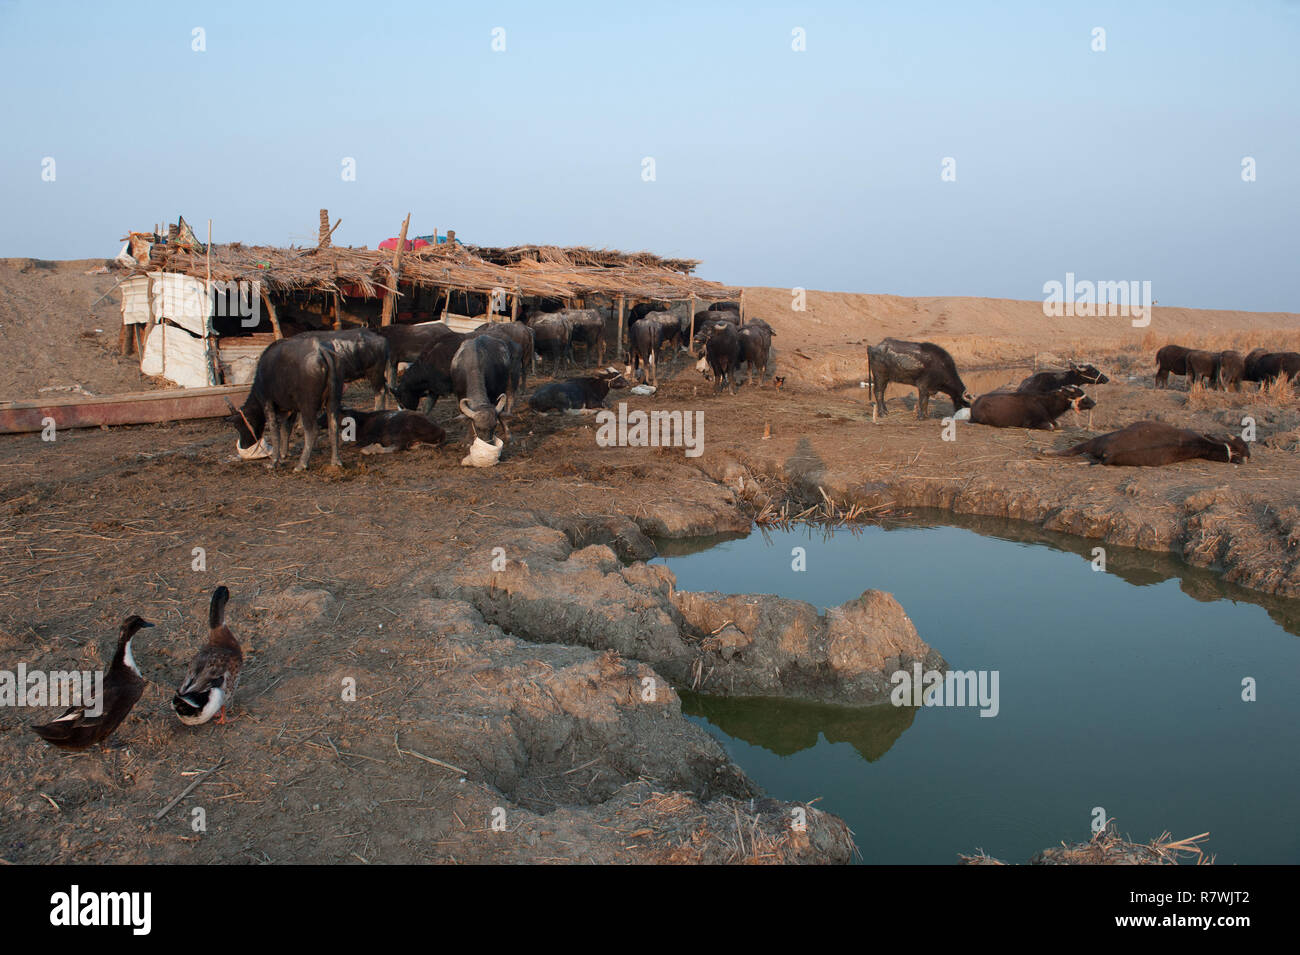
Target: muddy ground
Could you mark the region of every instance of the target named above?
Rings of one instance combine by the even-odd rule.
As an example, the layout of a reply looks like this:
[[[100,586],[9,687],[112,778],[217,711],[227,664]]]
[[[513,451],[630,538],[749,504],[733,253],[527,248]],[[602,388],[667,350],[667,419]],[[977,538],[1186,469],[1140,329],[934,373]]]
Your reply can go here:
[[[898,516],[917,506],[1018,519],[1083,537],[1171,553],[1265,594],[1299,594],[1300,418],[1293,400],[1154,389],[1147,354],[1135,343],[1090,351],[1111,373],[1090,424],[1065,418],[1062,433],[995,430],[959,422],[955,441],[942,440],[943,399],[918,423],[911,389],[895,389],[888,417],[874,424],[854,375],[810,368],[780,337],[775,367],[788,383],[717,394],[684,361],[653,397],[614,394],[612,404],[704,412],[704,454],[689,459],[680,448],[599,448],[591,418],[521,414],[502,463],[485,471],[458,466],[467,443],[447,404],[435,413],[449,427],[449,446],[374,457],[345,448],[343,471],[328,470],[320,453],[305,474],[233,461],[233,433],[217,421],[61,433],[52,444],[35,435],[0,437],[0,650],[5,666],[103,666],[118,620],[136,612],[160,624],[137,639],[136,657],[151,685],[108,749],[70,756],[41,745],[22,727],[46,712],[0,707],[0,858],[11,862],[848,861],[854,846],[841,820],[816,810],[814,791],[801,806],[767,800],[704,732],[681,718],[675,686],[727,692],[714,667],[691,669],[694,656],[719,661],[744,644],[705,646],[718,604],[702,607],[636,562],[652,538],[746,531],[756,516]],[[1142,417],[1235,432],[1246,414],[1258,421],[1249,464],[1190,463],[1162,469],[1107,469],[1043,454]],[[168,698],[203,636],[207,595],[219,583],[232,589],[228,623],[244,642],[247,664],[230,725],[184,729],[169,712]],[[962,366],[973,392],[1016,381],[1032,368],[1032,350]],[[822,700],[866,685],[834,676],[835,660],[781,690]],[[898,614],[887,654],[925,654]],[[536,599],[561,579],[571,584],[569,603]],[[157,813],[212,767],[219,767],[159,820]],[[192,570],[196,546],[205,549],[206,571]],[[494,578],[495,547],[510,565]]]

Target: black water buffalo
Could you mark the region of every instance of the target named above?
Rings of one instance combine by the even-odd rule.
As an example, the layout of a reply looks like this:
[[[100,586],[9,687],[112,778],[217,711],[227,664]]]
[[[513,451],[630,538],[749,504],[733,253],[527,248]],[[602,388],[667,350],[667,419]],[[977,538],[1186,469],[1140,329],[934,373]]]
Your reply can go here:
[[[402,363],[413,363],[429,347],[444,336],[458,334],[451,328],[440,320],[413,324],[396,324],[378,327],[375,332],[387,340],[389,345],[390,381],[395,384],[397,380],[397,366]]]
[[[432,410],[440,396],[453,394],[451,367],[454,356],[468,336],[454,331],[449,335],[442,336],[424,351],[404,372],[394,390],[394,395],[403,409],[416,410],[427,396],[430,400],[428,410]]]
[[[1184,356],[1184,364],[1189,387],[1198,381],[1216,382],[1218,371],[1218,353],[1196,349],[1189,349]]]
[[[1182,376],[1188,374],[1186,363],[1186,356],[1192,350],[1182,346],[1172,344],[1161,347],[1156,354],[1157,369],[1155,377],[1158,387],[1167,387],[1168,375],[1173,374]]]
[[[948,352],[933,343],[905,341],[887,337],[879,344],[868,348],[869,375],[878,413],[882,416],[886,414],[886,389],[891,382],[914,385],[918,391],[917,419],[927,418],[929,398],[936,393],[943,393],[949,396],[957,410],[969,407],[973,399],[965,387]]]
[[[1221,462],[1238,463],[1249,459],[1250,451],[1246,441],[1236,436],[1206,434],[1154,421],[1139,421],[1123,429],[1105,434],[1056,453],[1060,456],[1087,455],[1103,465],[1126,466],[1158,466],[1199,458]]]
[[[572,355],[572,347],[578,345],[583,346],[587,362],[591,362],[594,354],[594,364],[601,364],[604,360],[606,349],[606,322],[598,309],[572,309],[561,313],[569,321],[571,330],[570,341],[570,355]]]
[[[982,395],[974,401],[971,411],[971,422],[996,427],[1014,427],[1032,429],[1055,430],[1057,419],[1067,410],[1072,409],[1077,412],[1095,407],[1096,402],[1075,385],[1067,385],[1051,392],[993,392]]]
[[[766,373],[771,347],[771,330],[757,323],[749,323],[739,329],[737,333],[741,347],[741,360],[749,365],[749,384],[753,383],[755,368],[759,371],[761,382]]]
[[[1240,391],[1240,383],[1243,378],[1245,369],[1245,358],[1238,351],[1229,350],[1218,353],[1218,367],[1216,379],[1218,388],[1226,391],[1230,388],[1235,391]]]
[[[735,374],[738,367],[744,359],[744,350],[738,329],[729,322],[715,322],[709,328],[705,346],[704,358],[712,375],[716,392],[720,391],[724,380],[728,383],[729,391],[735,394]]]
[[[1109,382],[1109,377],[1092,365],[1077,365],[1071,362],[1067,371],[1042,371],[1024,379],[1016,389],[1019,393],[1046,393],[1068,386],[1080,386],[1088,384],[1104,384]]]
[[[758,327],[764,329],[770,337],[776,337],[776,333],[766,321],[760,318],[755,317],[753,318],[747,318],[743,327]]]
[[[740,323],[740,316],[738,311],[709,309],[697,311],[694,316],[697,332],[702,326],[721,321],[729,323],[739,327]]]
[[[1283,377],[1290,381],[1300,374],[1300,353],[1292,352],[1265,352],[1260,348],[1247,357],[1244,377],[1248,380],[1266,383],[1276,378]]]
[[[371,453],[368,449],[378,446],[383,454],[405,450],[418,444],[439,445],[445,440],[445,432],[441,427],[423,415],[409,410],[397,410],[369,412],[345,408],[340,411],[341,427],[346,440],[351,433],[351,439],[363,453]]]
[[[487,335],[513,342],[519,347],[521,358],[519,388],[526,386],[528,369],[529,365],[535,362],[535,338],[533,330],[524,323],[513,321],[509,322],[485,322],[469,333],[468,337]]]
[[[711,303],[708,307],[708,311],[721,312],[726,312],[730,311],[739,313],[740,309],[740,302],[720,301]]]
[[[573,360],[571,350],[573,331],[571,323],[564,317],[563,313],[543,313],[534,315],[528,319],[528,324],[534,334],[534,343],[535,355],[539,358],[551,358],[554,362],[552,375],[557,377],[563,370],[566,361]]]
[[[606,368],[592,376],[569,378],[564,381],[551,383],[538,388],[528,400],[533,410],[543,413],[603,408],[610,388],[627,387],[626,379],[615,368]]]
[[[306,470],[317,437],[319,416],[324,412],[331,442],[331,465],[341,466],[338,451],[338,434],[343,382],[335,352],[314,336],[303,335],[275,341],[263,351],[258,361],[250,394],[241,409],[227,419],[236,427],[238,447],[245,450],[253,448],[266,432],[269,421],[270,468],[284,461],[295,415],[302,420],[305,438],[302,456],[295,470]]]
[[[629,363],[624,374],[635,381],[642,378],[641,364],[648,365],[650,382],[657,387],[657,354],[666,345],[674,349],[681,345],[682,337],[679,321],[668,312],[656,312],[648,314],[633,326],[630,333]]]
[[[383,336],[364,327],[334,331],[320,331],[306,332],[296,336],[316,339],[332,350],[337,358],[337,369],[344,383],[365,379],[375,391],[375,409],[382,407],[388,392],[388,378],[391,362],[389,341]]]
[[[460,346],[452,360],[451,375],[454,392],[460,399],[458,407],[463,415],[469,419],[471,435],[489,444],[493,443],[498,424],[508,437],[509,431],[505,418],[506,410],[513,406],[514,387],[517,380],[516,365],[522,361],[522,352],[515,343],[490,336],[483,335],[466,339]]]

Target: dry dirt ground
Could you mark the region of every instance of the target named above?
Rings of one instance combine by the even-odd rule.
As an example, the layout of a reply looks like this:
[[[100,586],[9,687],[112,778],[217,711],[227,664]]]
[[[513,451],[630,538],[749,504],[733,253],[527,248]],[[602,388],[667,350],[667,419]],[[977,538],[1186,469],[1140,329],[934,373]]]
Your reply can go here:
[[[1300,317],[1157,310],[1152,329],[1125,329],[1118,319],[1089,335],[1044,331],[1037,304],[810,293],[808,312],[791,313],[786,290],[749,289],[746,306],[777,328],[775,368],[788,382],[717,394],[683,360],[653,397],[612,396],[632,407],[703,411],[705,454],[688,459],[681,449],[599,448],[591,418],[521,414],[502,462],[490,470],[463,469],[464,429],[441,404],[449,445],[369,458],[346,448],[342,472],[328,469],[320,452],[306,474],[232,461],[233,433],[217,421],[61,433],[52,444],[35,435],[0,437],[0,669],[102,667],[119,619],[136,612],[160,625],[139,635],[135,653],[150,686],[109,747],[71,756],[45,747],[23,728],[46,711],[0,707],[0,859],[12,862],[848,861],[853,845],[843,822],[811,806],[768,801],[705,733],[681,718],[677,693],[634,655],[601,651],[562,631],[520,639],[485,619],[476,599],[439,585],[452,571],[543,544],[597,563],[638,556],[642,535],[681,537],[747,529],[754,517],[805,512],[895,514],[920,506],[1019,519],[1085,537],[1172,553],[1266,594],[1300,595],[1300,414],[1289,396],[1155,390],[1150,378],[1153,335],[1190,344],[1277,342],[1291,348]],[[910,389],[894,390],[889,415],[873,425],[861,388],[865,342],[892,333],[951,346],[972,392],[1019,380],[1043,353],[1095,359],[1110,371],[1090,427],[1065,417],[1063,433],[996,430],[959,422],[955,441],[942,440],[943,397],[919,423]],[[35,263],[0,261],[0,396],[30,398],[39,388],[77,383],[95,394],[142,388],[134,362],[116,358],[116,295],[88,311],[115,276],[84,274],[100,263]],[[1235,432],[1246,414],[1259,422],[1249,464],[1189,463],[1162,469],[1108,469],[1042,454],[1143,417]],[[247,661],[231,725],[185,729],[168,710],[169,695],[203,636],[207,595],[220,582],[233,591],[227,619],[244,643]],[[198,786],[158,819],[159,812],[197,780]],[[809,819],[805,831],[790,827],[796,809]],[[191,569],[200,546],[208,569]]]

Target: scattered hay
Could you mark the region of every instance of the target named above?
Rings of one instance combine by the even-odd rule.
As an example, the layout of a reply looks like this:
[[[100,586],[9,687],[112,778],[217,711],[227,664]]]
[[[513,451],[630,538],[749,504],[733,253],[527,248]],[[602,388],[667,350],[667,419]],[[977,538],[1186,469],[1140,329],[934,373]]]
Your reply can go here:
[[[1087,842],[1046,849],[1028,860],[1030,865],[1176,865],[1192,862],[1197,865],[1214,864],[1214,857],[1206,855],[1200,845],[1209,836],[1209,832],[1175,841],[1167,831],[1148,843],[1135,843],[1118,833],[1112,820],[1106,828],[1096,834]],[[974,855],[959,854],[960,865],[1005,865],[1006,863],[987,855],[983,850],[977,850]]]

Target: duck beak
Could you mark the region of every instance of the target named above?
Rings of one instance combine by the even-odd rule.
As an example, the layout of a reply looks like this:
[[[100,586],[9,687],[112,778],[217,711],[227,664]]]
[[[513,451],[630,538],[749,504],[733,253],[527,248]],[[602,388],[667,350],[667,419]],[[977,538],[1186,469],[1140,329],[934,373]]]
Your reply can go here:
[[[151,622],[144,620],[140,620],[140,628],[152,628],[156,625]]]

